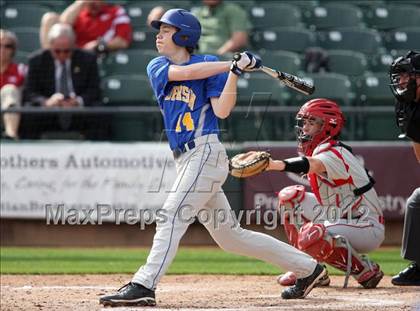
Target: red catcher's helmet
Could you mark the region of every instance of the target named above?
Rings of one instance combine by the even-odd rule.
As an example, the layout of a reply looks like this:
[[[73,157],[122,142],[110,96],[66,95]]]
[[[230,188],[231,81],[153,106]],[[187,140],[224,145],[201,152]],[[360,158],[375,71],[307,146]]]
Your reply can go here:
[[[296,127],[296,131],[298,143],[298,149],[299,153],[303,153],[304,155],[311,156],[315,148],[320,144],[328,141],[338,136],[345,123],[345,118],[338,105],[336,102],[322,98],[314,99],[307,102],[302,106],[297,114],[296,119],[297,123]],[[303,130],[303,119],[321,120],[322,124],[320,131],[312,135],[305,134]]]

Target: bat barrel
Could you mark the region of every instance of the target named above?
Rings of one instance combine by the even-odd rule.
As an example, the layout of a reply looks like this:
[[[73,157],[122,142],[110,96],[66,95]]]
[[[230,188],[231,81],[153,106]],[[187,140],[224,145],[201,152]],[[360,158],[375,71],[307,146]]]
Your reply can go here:
[[[314,85],[298,77],[284,72],[278,71],[268,67],[264,66],[263,65],[260,69],[260,70],[274,78],[277,78],[287,86],[296,90],[306,95],[312,95],[315,90],[315,89]]]
[[[307,95],[310,95],[314,93],[315,89],[314,85],[298,77],[287,73],[281,72],[280,74],[282,81],[286,83],[287,84],[291,83],[290,84],[289,86]]]

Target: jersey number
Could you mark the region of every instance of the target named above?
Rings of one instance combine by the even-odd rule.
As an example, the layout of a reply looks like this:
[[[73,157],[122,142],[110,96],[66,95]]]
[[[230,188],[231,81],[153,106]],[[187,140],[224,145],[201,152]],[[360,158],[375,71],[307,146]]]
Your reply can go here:
[[[190,112],[186,112],[184,115],[180,115],[176,126],[176,133],[181,132],[181,118],[182,120],[182,125],[184,125],[187,131],[192,131],[195,129],[193,120]]]

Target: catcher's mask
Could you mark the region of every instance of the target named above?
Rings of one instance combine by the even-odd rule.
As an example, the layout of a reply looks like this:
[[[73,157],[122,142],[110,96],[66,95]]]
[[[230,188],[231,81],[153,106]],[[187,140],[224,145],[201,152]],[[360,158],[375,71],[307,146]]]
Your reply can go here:
[[[416,97],[416,93],[417,89],[420,85],[417,85],[416,79],[416,75],[420,75],[420,53],[410,51],[406,56],[402,56],[395,59],[391,65],[389,73],[390,79],[390,87],[393,94],[399,102],[406,103],[410,103],[414,101]],[[408,75],[406,81],[401,81],[401,76],[404,74]]]
[[[298,152],[303,155],[311,156],[315,148],[320,144],[336,138],[339,136],[340,132],[344,125],[345,119],[337,103],[328,99],[318,98],[319,99],[314,99],[307,102],[302,106],[297,114],[296,119],[297,122],[295,126],[298,144]],[[319,130],[314,133],[307,133],[304,129],[305,121],[312,125],[319,124],[320,126]]]

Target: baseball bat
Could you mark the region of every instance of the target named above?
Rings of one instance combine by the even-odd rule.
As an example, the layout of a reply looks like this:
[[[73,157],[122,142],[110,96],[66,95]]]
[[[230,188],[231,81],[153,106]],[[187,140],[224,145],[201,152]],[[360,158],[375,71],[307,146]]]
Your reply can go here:
[[[294,75],[284,72],[276,70],[266,66],[262,66],[257,69],[255,69],[263,72],[268,75],[274,78],[279,80],[288,87],[296,90],[297,91],[306,95],[311,95],[315,91],[315,87],[313,84],[306,81]],[[241,57],[239,53],[235,53],[233,59],[239,61]]]
[[[303,79],[291,74],[273,69],[265,66],[260,66],[259,70],[274,78],[275,78],[279,79],[282,83],[286,85],[286,86],[296,90],[297,91],[306,95],[312,95],[315,90],[315,86],[311,83],[304,80]]]

